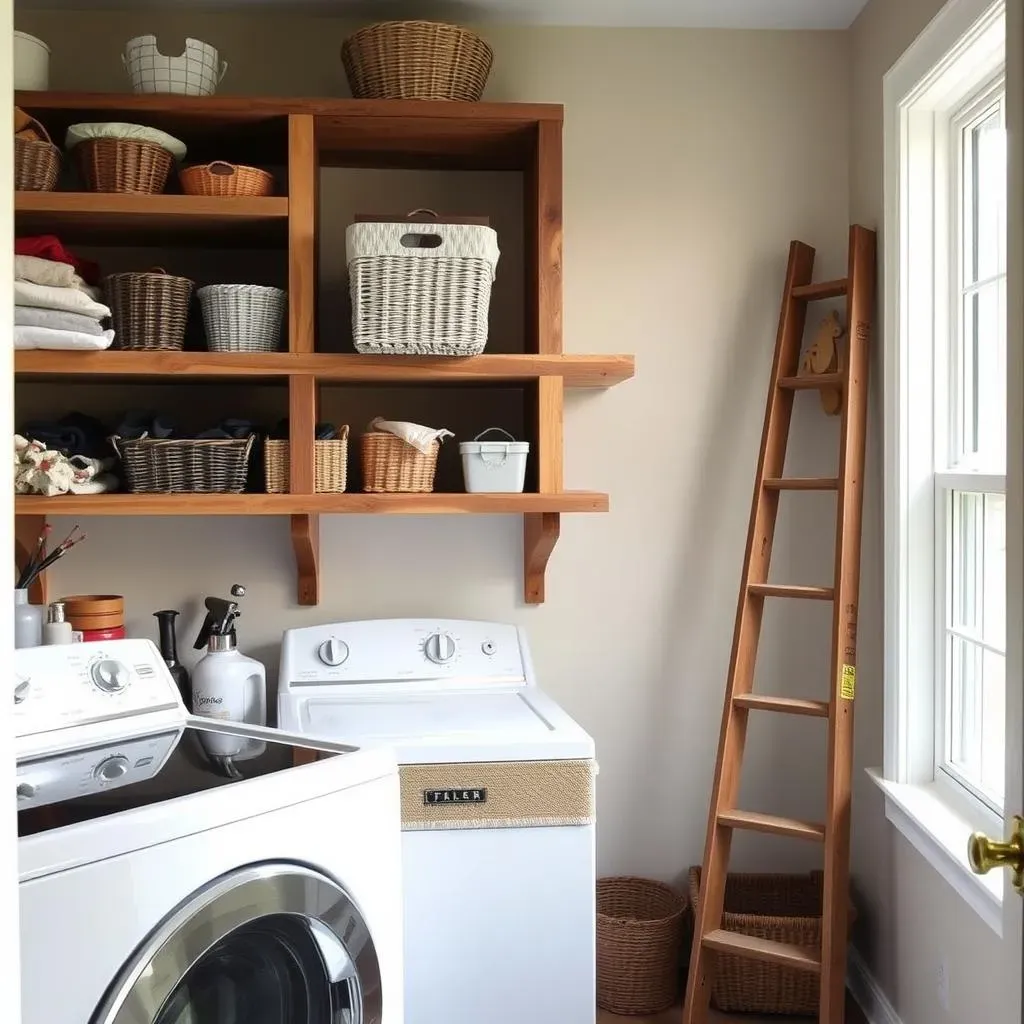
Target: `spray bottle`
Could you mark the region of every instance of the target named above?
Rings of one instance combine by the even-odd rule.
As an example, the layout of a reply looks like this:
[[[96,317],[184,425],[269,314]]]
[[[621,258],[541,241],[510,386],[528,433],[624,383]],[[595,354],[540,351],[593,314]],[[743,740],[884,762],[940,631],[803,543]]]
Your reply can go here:
[[[267,724],[266,672],[265,665],[238,652],[234,623],[240,612],[236,601],[208,597],[205,601],[207,615],[194,646],[196,650],[207,649],[192,671],[192,711],[196,716],[223,721],[262,726]],[[230,777],[241,777],[234,763],[260,756],[266,750],[264,742],[224,734],[200,733],[200,741],[214,764]],[[246,588],[236,584],[231,589],[232,598],[242,598]]]

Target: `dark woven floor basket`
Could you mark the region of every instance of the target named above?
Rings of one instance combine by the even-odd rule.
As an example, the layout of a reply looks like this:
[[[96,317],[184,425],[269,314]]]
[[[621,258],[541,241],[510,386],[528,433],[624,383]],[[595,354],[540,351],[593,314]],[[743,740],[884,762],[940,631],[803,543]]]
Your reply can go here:
[[[730,873],[727,879],[722,929],[761,938],[811,948],[818,954],[821,947],[823,896],[823,876],[820,871],[803,875]],[[711,1003],[715,1008],[730,1013],[782,1014],[817,1017],[819,1003],[819,976],[812,972],[795,970],[747,958],[717,954]],[[700,867],[691,867],[689,874],[690,901],[695,915],[700,905]],[[856,913],[851,905],[849,912],[849,924],[853,922]]]
[[[239,439],[128,439],[113,437],[111,441],[122,460],[128,491],[135,493],[241,493],[245,490],[249,461],[255,439],[253,435]]]
[[[669,886],[649,879],[625,876],[600,879],[597,884],[597,1002],[600,1007],[614,1013],[629,1015],[658,1013],[670,1007],[677,1001],[680,991],[680,961],[686,899]]]
[[[98,138],[79,143],[72,151],[78,171],[87,191],[99,193],[133,193],[156,194],[163,192],[174,161],[173,155],[163,147],[147,142],[114,138]]]
[[[194,285],[189,279],[168,274],[159,267],[147,272],[132,272],[109,275],[104,282],[105,295],[112,312],[112,325],[115,332],[113,348],[118,349],[158,351],[167,350],[182,350],[184,343],[189,307]]]

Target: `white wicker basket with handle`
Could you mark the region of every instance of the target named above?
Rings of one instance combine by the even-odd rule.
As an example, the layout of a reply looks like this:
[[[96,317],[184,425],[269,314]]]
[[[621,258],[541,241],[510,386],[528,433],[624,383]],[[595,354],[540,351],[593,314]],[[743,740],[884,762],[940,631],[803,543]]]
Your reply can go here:
[[[491,290],[499,255],[496,232],[489,227],[468,224],[360,222],[350,225],[346,232],[346,255],[349,272],[354,346],[359,353],[376,354],[468,356],[480,354],[486,347]]]
[[[177,56],[165,56],[158,50],[156,35],[148,34],[130,39],[125,45],[122,61],[131,81],[134,92],[188,95],[213,95],[227,70],[227,61],[220,62],[217,49],[197,39],[186,38],[184,52]]]

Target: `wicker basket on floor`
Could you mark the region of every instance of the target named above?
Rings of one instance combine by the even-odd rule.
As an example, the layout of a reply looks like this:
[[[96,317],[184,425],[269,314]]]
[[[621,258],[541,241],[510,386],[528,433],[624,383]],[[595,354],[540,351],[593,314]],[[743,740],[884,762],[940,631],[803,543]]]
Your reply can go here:
[[[335,439],[319,440],[314,441],[315,473],[315,483],[314,488],[316,493],[344,493],[347,482],[348,426],[343,426]],[[265,480],[267,493],[288,493],[290,489],[290,442],[286,440],[268,440],[264,443],[265,459]]]
[[[43,137],[39,139],[31,139],[14,135],[14,188],[18,191],[53,191],[57,184],[61,163],[61,152],[52,142],[43,124],[32,118],[27,124]]]
[[[812,949],[817,954],[821,947],[823,896],[823,876],[820,871],[804,875],[730,873],[727,877],[722,926],[724,930]],[[717,1009],[731,1013],[785,1014],[817,1017],[819,1004],[819,979],[817,974],[726,954],[716,954],[712,1003]],[[690,901],[695,915],[699,909],[701,867],[691,867],[689,874]],[[855,912],[851,904],[848,923],[853,924]]]
[[[493,61],[493,52],[490,46],[474,33],[455,25],[420,20],[383,22],[364,27],[345,39],[341,53],[343,65],[353,97],[357,99],[421,99],[477,101],[481,98]]]
[[[361,456],[364,491],[373,493],[410,492],[432,492],[440,442],[435,440],[431,445],[430,452],[425,454],[392,433],[373,431],[361,435]]]
[[[163,268],[154,268],[147,272],[132,272],[109,275],[104,282],[105,295],[112,314],[112,325],[115,332],[113,348],[118,349],[156,351],[180,351],[183,347],[190,301],[194,285],[189,279],[168,274]]]
[[[241,493],[245,490],[249,461],[255,438],[251,436],[239,439],[127,439],[115,436],[110,440],[122,461],[129,492],[136,493]]]
[[[672,1006],[679,997],[681,979],[679,970],[683,936],[683,918],[686,907],[686,899],[667,884],[633,876],[602,878],[597,882],[597,1001],[599,1006],[614,1013],[630,1015],[658,1013]]]
[[[128,139],[103,137],[86,140],[75,146],[73,152],[77,168],[87,191],[97,193],[131,193],[158,194],[163,192],[174,161],[173,153],[154,143]]]

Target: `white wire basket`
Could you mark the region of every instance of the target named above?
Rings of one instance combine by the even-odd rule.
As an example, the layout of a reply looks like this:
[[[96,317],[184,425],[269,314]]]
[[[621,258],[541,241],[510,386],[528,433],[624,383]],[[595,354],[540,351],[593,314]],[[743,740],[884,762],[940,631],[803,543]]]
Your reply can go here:
[[[499,255],[496,231],[480,225],[400,222],[361,222],[350,225],[346,232],[346,254],[349,273],[354,347],[358,352],[368,354],[468,356],[480,354],[486,347],[491,290]]]
[[[202,287],[197,293],[201,306],[208,348],[212,351],[225,352],[272,352],[278,350],[281,343],[287,294],[279,288],[255,285],[219,284]]]
[[[199,40],[187,37],[184,52],[178,56],[166,56],[160,53],[155,35],[150,34],[132,38],[126,44],[122,59],[135,93],[154,93],[188,95],[213,95],[228,68],[227,61],[221,62],[216,48]]]

